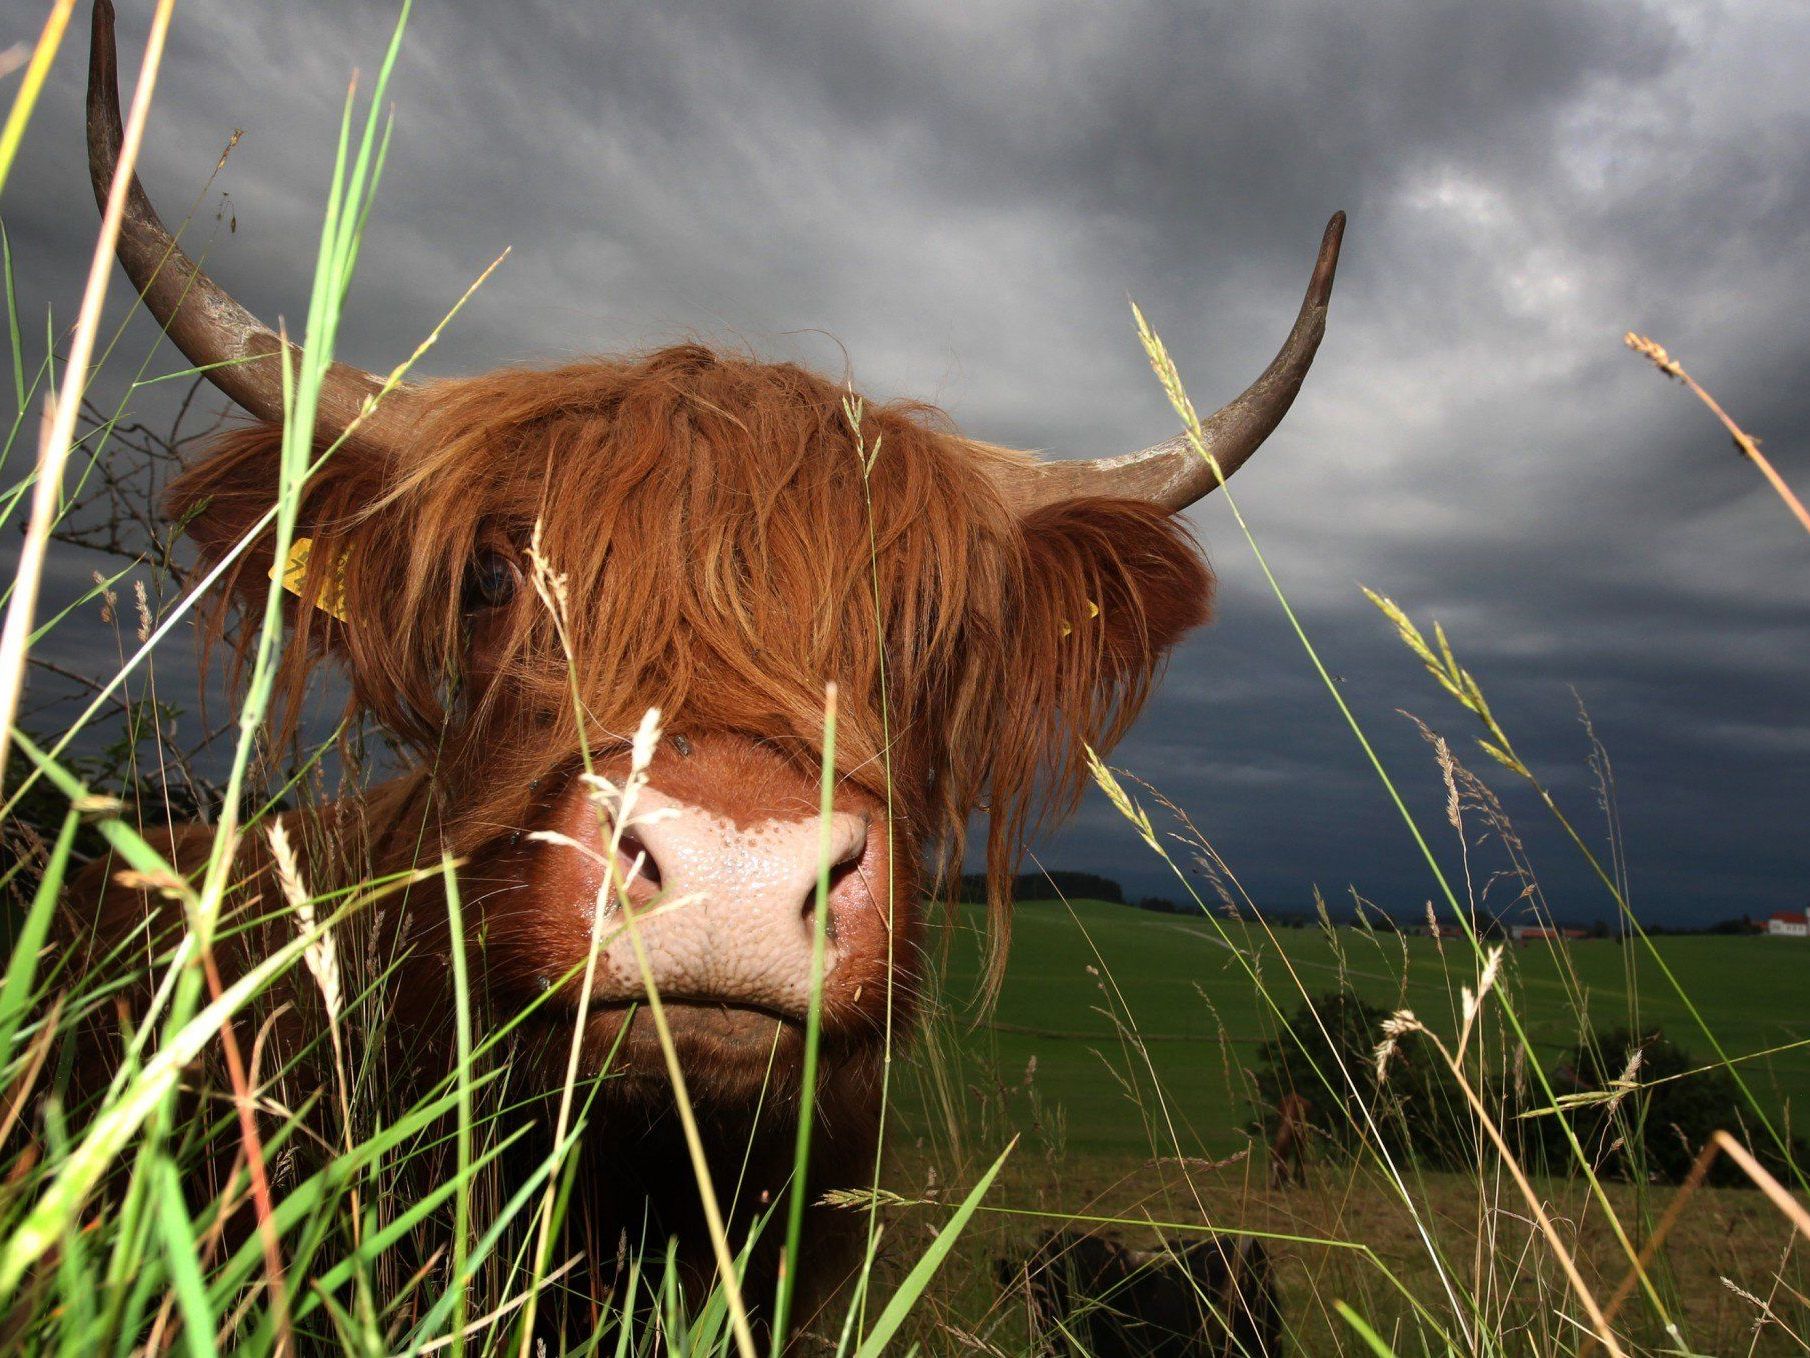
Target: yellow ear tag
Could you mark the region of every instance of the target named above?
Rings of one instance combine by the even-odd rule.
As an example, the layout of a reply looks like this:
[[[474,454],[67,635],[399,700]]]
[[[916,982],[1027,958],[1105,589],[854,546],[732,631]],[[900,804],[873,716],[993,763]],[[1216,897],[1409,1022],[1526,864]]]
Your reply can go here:
[[[282,569],[281,585],[304,600],[312,538],[298,537],[293,540]],[[344,624],[349,622],[344,601],[343,562],[341,557],[331,577],[323,585],[318,598],[314,599],[315,605]],[[279,576],[274,564],[269,574],[273,580]]]
[[[1061,637],[1065,639],[1073,634],[1073,628],[1067,620],[1060,620]],[[1090,599],[1086,601],[1088,607],[1090,620],[1100,616],[1100,607]]]

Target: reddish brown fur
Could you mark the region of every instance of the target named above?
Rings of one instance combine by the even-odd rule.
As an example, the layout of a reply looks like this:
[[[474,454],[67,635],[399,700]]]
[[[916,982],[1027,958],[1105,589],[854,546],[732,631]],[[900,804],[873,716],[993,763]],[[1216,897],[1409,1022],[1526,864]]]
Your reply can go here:
[[[398,463],[349,446],[313,482],[299,530],[318,539],[313,580],[340,556],[352,628],[299,606],[283,678],[293,704],[323,650],[345,654],[357,704],[440,766],[462,821],[483,830],[519,821],[522,788],[570,760],[579,743],[565,667],[547,611],[525,592],[505,624],[467,651],[458,607],[462,571],[479,543],[524,546],[534,523],[574,599],[573,662],[594,720],[584,740],[620,740],[655,705],[672,728],[752,731],[809,755],[821,743],[823,684],[839,682],[839,761],[857,783],[884,796],[880,678],[884,661],[891,722],[894,807],[944,863],[959,861],[968,813],[987,803],[994,924],[1007,928],[1005,889],[1039,805],[1060,816],[1081,789],[1083,742],[1108,749],[1135,718],[1166,648],[1206,616],[1211,581],[1181,523],[1141,501],[1072,500],[1017,519],[1002,505],[987,468],[1008,455],[959,438],[929,406],[868,406],[862,436],[879,449],[867,495],[840,388],[806,371],[679,346],[632,361],[591,361],[548,371],[510,369],[438,385],[418,444]],[[277,429],[259,426],[236,432],[171,487],[169,508],[208,558],[226,552],[274,499]],[[213,625],[223,628],[235,594],[261,598],[271,558],[264,545],[248,552],[229,581]],[[447,674],[463,674],[465,689],[449,698]]]
[[[317,595],[338,560],[349,624],[294,602],[280,683],[290,721],[322,658],[344,662],[355,708],[402,738],[417,755],[414,771],[361,797],[304,815],[312,889],[462,854],[488,993],[499,1012],[533,996],[529,978],[587,946],[553,911],[554,871],[517,833],[542,825],[584,748],[614,759],[648,707],[660,708],[668,731],[759,745],[771,778],[758,794],[732,776],[720,795],[814,800],[826,681],[837,682],[839,803],[891,817],[899,957],[911,957],[919,859],[959,864],[969,814],[985,807],[995,970],[1003,961],[1009,883],[1028,833],[1080,794],[1084,745],[1107,749],[1137,714],[1167,647],[1205,617],[1211,579],[1181,523],[1145,502],[1083,498],[1016,516],[1002,501],[989,470],[1015,456],[962,439],[934,409],[907,403],[867,406],[860,437],[876,456],[866,479],[839,386],[804,371],[683,345],[630,360],[595,360],[546,371],[509,369],[434,386],[415,443],[397,455],[347,444],[308,485],[298,531],[315,539],[307,593]],[[274,501],[278,429],[256,425],[228,435],[172,487],[168,506],[210,564],[228,552]],[[824,1186],[865,1176],[876,1116],[881,994],[865,994],[831,1027],[820,1164]],[[541,548],[570,593],[569,656],[561,649],[549,610],[525,587],[509,606],[467,619],[460,586],[474,552],[487,547],[520,560],[538,524]],[[443,908],[430,883],[416,889],[406,927],[415,952],[404,991],[412,1019],[430,1039],[446,1011]],[[697,1093],[728,1157],[746,1126],[740,1051],[700,1025],[692,1033]],[[235,603],[263,599],[272,551],[265,533],[230,571],[207,634],[231,637]],[[619,1144],[666,1117],[658,1078],[624,1085],[611,1129]],[[670,1223],[692,1211],[686,1172],[649,1138],[637,1181],[673,1180]],[[117,935],[143,915],[142,898],[111,888],[103,905],[103,934]],[[602,1186],[605,1219],[634,1215],[619,1187]],[[790,1133],[763,1127],[761,1145],[789,1157]],[[589,721],[575,720],[568,658]],[[780,1075],[796,1084],[788,1038]],[[601,1051],[620,1017],[593,1034]]]

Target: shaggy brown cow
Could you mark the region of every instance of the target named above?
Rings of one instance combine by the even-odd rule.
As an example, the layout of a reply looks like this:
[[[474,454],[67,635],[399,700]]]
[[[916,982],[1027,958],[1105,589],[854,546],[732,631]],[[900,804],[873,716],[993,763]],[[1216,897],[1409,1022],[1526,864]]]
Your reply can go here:
[[[306,486],[298,530],[313,542],[280,673],[292,709],[321,662],[343,666],[355,715],[373,719],[414,753],[408,770],[366,793],[287,817],[316,892],[450,853],[462,857],[470,943],[490,1016],[509,1017],[546,995],[511,1073],[516,1086],[559,1087],[598,907],[608,832],[580,774],[586,752],[599,773],[620,779],[641,715],[657,706],[665,727],[642,806],[663,813],[632,828],[624,856],[645,855],[632,901],[688,900],[640,925],[711,1156],[732,1184],[752,1144],[741,1211],[783,1190],[790,1162],[810,964],[826,683],[840,692],[821,1082],[812,1192],[866,1179],[878,1126],[884,1033],[905,1033],[913,1004],[922,864],[959,864],[968,816],[984,808],[997,964],[1003,957],[1010,878],[1028,831],[1079,795],[1084,744],[1105,750],[1132,722],[1170,645],[1207,615],[1211,577],[1178,514],[1218,484],[1214,471],[1180,439],[1112,460],[1049,463],[959,436],[934,409],[906,403],[866,405],[858,449],[840,385],[798,369],[685,344],[646,355],[408,385],[367,410],[376,379],[336,364],[320,400],[317,438],[353,433]],[[235,607],[263,600],[273,547],[258,522],[275,501],[282,407],[278,340],[180,251],[135,181],[117,253],[173,343],[253,418],[188,467],[166,504],[208,567],[250,542],[226,572],[210,630],[221,636]],[[617,937],[600,956],[584,1039],[588,1071],[613,1054],[616,1070],[592,1112],[591,1171],[579,1215],[596,1240],[674,1234],[702,1274],[698,1192],[672,1119],[672,1097],[629,943]],[[405,956],[394,992],[422,1080],[443,1069],[448,965],[443,903],[428,882],[396,908],[348,924],[390,931],[369,946]],[[1294,330],[1268,371],[1206,424],[1211,451],[1229,474],[1256,449],[1289,407],[1321,338],[1343,221],[1333,218]],[[121,137],[110,4],[97,0],[91,56],[88,145],[97,196],[113,181]],[[82,888],[103,942],[139,929],[160,903],[95,872]],[[569,599],[564,632],[524,577],[534,536]],[[177,827],[164,846],[187,869],[206,851],[207,830]],[[840,1268],[821,1220],[808,1273],[821,1291]],[[237,936],[228,969],[260,945],[255,931]]]

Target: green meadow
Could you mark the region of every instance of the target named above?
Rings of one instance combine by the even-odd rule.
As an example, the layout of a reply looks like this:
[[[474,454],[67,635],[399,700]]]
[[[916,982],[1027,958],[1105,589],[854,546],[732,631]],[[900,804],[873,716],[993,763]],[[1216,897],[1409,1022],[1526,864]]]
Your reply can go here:
[[[991,1014],[961,1003],[977,993],[981,952],[979,911],[967,906],[937,944],[954,1007],[945,1021],[949,1049],[964,1056],[968,1082],[1019,1084],[1031,1064],[1042,1107],[1064,1124],[1070,1153],[1117,1157],[1187,1154],[1222,1156],[1242,1148],[1252,1112],[1241,1071],[1256,1061],[1259,1044],[1278,1030],[1276,1013],[1345,985],[1381,1008],[1409,1008],[1437,1030],[1457,1031],[1460,987],[1474,983],[1476,963],[1466,940],[1321,926],[1268,929],[1251,921],[1169,916],[1098,901],[1034,901],[1017,906],[1005,982]],[[1799,940],[1766,937],[1660,936],[1652,941],[1660,957],[1760,1097],[1798,1129],[1810,1104],[1810,1046],[1766,1056],[1770,1050],[1810,1037],[1810,947]],[[1715,1056],[1690,1011],[1641,944],[1594,939],[1508,946],[1506,976],[1536,1051],[1548,1067],[1578,1040],[1581,1013],[1594,1025],[1661,1030],[1705,1065]]]
[[[996,1006],[976,1004],[983,962],[981,911],[965,906],[930,947],[949,997],[915,1046],[897,1099],[891,1184],[918,1207],[895,1217],[893,1247],[907,1261],[929,1246],[951,1186],[970,1183],[1016,1133],[1015,1154],[914,1323],[926,1351],[947,1351],[950,1333],[975,1335],[997,1353],[1031,1352],[1022,1307],[998,1290],[998,1271],[1054,1229],[1107,1231],[1135,1243],[1192,1238],[1200,1230],[1250,1231],[1267,1239],[1290,1354],[1359,1353],[1339,1304],[1350,1304],[1388,1338],[1371,1352],[1418,1353],[1433,1309],[1453,1286],[1487,1298],[1488,1327],[1539,1352],[1573,1352],[1577,1335],[1553,1296],[1555,1257],[1515,1188],[1485,1153],[1471,1172],[1385,1165],[1372,1148],[1354,1158],[1311,1148],[1304,1184],[1272,1186],[1267,1153],[1246,1131],[1255,1117],[1250,1071],[1283,1015],[1344,985],[1384,1010],[1406,1008],[1447,1039],[1462,1029],[1462,987],[1477,985],[1478,961],[1463,937],[1408,936],[1348,926],[1266,928],[1252,921],[1169,916],[1098,901],[1019,903],[1009,963]],[[1661,1030],[1704,1067],[1716,1059],[1690,1008],[1695,1005],[1770,1115],[1797,1133],[1810,1100],[1810,1045],[1769,1052],[1810,1037],[1803,1001],[1810,951],[1800,940],[1666,935],[1646,944],[1596,940],[1506,946],[1499,988],[1527,1024],[1530,1056],[1552,1070],[1587,1027]],[[1594,1190],[1575,1174],[1534,1178],[1530,1190],[1564,1223],[1586,1286],[1608,1296],[1633,1285],[1629,1248],[1646,1241],[1642,1306],[1622,1310],[1623,1335],[1637,1353],[1677,1353],[1676,1323],[1700,1353],[1803,1353],[1786,1313],[1756,1330],[1754,1297],[1791,1298],[1790,1227],[1761,1193],[1745,1188],[1607,1182]],[[1518,1046],[1497,1029],[1487,1041],[1491,1061],[1517,1063]],[[1430,1347],[1464,1348],[1455,1328]]]

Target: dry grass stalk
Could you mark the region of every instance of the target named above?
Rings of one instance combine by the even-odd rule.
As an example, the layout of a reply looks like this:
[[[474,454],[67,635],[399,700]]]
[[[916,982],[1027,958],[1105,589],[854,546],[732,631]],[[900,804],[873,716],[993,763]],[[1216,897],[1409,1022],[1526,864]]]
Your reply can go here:
[[[1383,1024],[1384,1039],[1377,1049],[1379,1078],[1400,1037],[1412,1032],[1421,1033],[1437,1050],[1483,1131],[1489,1138],[1564,1273],[1571,1290],[1589,1316],[1591,1333],[1616,1358],[1628,1357],[1557,1228],[1497,1124],[1466,1075],[1460,1058],[1448,1051],[1437,1035],[1420,1023],[1409,1010],[1401,1010]],[[1479,998],[1495,980],[1492,968],[1486,963],[1484,982],[1480,982]]]
[[[1640,1277],[1645,1274],[1687,1205],[1702,1187],[1709,1169],[1719,1151],[1715,1141],[1705,1145],[1696,1158],[1677,1192],[1641,1250],[1640,1254],[1611,1295],[1604,1309],[1605,1316],[1612,1321],[1635,1287]],[[1586,1336],[1580,1347],[1579,1358],[1587,1358],[1595,1343],[1594,1335]]]
[[[661,738],[660,711],[648,708],[633,739],[629,773],[620,787],[594,773],[585,749],[583,778],[609,842],[607,871],[593,910],[592,931],[552,1144],[563,1145],[570,1122],[596,969],[603,944],[603,928],[612,895],[620,898],[624,923],[648,997],[648,1005],[674,1090],[675,1102],[693,1165],[739,1358],[756,1358],[757,1350],[732,1252],[679,1063],[628,892],[629,882],[642,866],[638,857],[625,881],[616,866],[623,835],[632,820],[636,798],[649,779],[646,772]],[[577,684],[569,626],[569,582],[544,553],[542,523],[534,523],[527,553],[532,587],[551,616],[566,663],[575,713],[584,721],[584,706]],[[548,1257],[558,1176],[551,1175],[543,1200],[534,1253],[536,1263]],[[529,1358],[539,1291],[529,1293],[524,1309],[520,1358]],[[829,700],[833,715],[834,685]]]
[[[267,831],[280,889],[296,916],[299,931],[305,936],[316,933],[316,918],[312,900],[301,879],[298,863],[283,822],[274,821]],[[329,926],[319,931],[319,937],[306,945],[303,956],[305,964],[323,995],[331,1024],[335,1027],[343,1007],[343,988],[333,929]]]
[[[1757,441],[1738,426],[1713,397],[1657,342],[1630,331],[1623,337],[1627,346],[1650,361],[1664,374],[1679,381],[1703,402],[1729,433],[1739,451],[1757,467],[1806,532],[1810,532],[1810,511],[1790,488],[1762,452]]]
[[[49,1005],[37,1037],[33,1039],[25,1068],[18,1077],[6,1101],[4,1113],[0,1115],[0,1146],[6,1143],[25,1108],[59,1032],[59,1025],[65,998],[59,993]]]
[[[1725,1130],[1719,1130],[1714,1133],[1712,1142],[1730,1157],[1793,1225],[1806,1240],[1810,1242],[1810,1210],[1806,1210],[1752,1154],[1744,1145]]]
[[[267,832],[280,890],[296,916],[297,926],[304,937],[315,935],[304,945],[303,962],[320,990],[326,1010],[345,1149],[350,1153],[357,1143],[351,1108],[351,1091],[340,1019],[344,1008],[344,987],[332,924],[317,929],[313,900],[302,880],[297,859],[281,819],[272,822]],[[353,1239],[362,1239],[363,1215],[359,1192],[355,1188],[350,1194]]]

